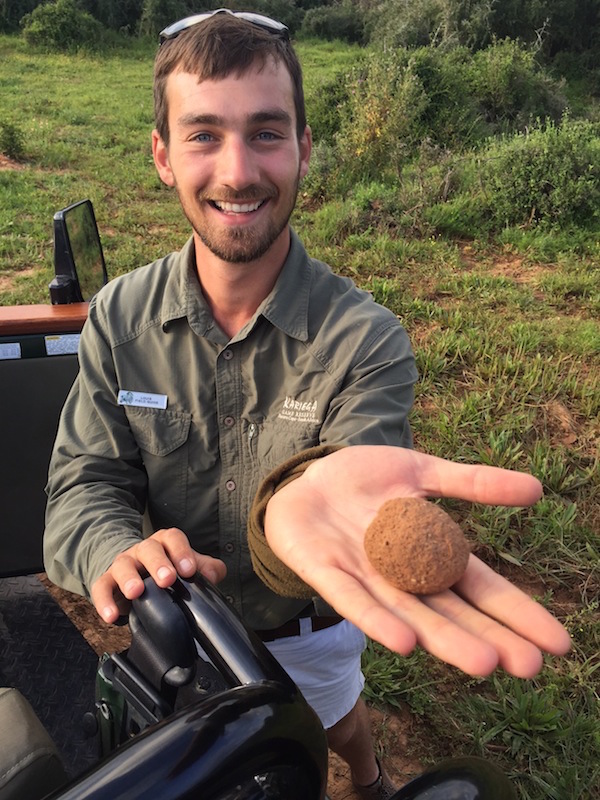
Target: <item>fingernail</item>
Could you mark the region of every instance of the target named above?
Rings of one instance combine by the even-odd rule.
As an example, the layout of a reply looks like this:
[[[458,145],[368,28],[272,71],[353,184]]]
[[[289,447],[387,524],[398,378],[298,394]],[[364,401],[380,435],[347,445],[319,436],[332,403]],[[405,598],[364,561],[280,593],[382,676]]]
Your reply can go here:
[[[112,617],[113,610],[109,605],[102,610],[102,616],[105,621],[110,621],[111,615]]]
[[[180,561],[180,569],[185,572],[188,573],[195,568],[194,562],[190,558],[185,558]]]
[[[172,573],[171,572],[171,571],[168,567],[164,566],[158,569],[157,576],[160,580],[164,580],[170,577]]]
[[[124,592],[125,596],[126,596],[131,593],[135,592],[138,586],[138,582],[136,579],[132,579],[125,584]]]

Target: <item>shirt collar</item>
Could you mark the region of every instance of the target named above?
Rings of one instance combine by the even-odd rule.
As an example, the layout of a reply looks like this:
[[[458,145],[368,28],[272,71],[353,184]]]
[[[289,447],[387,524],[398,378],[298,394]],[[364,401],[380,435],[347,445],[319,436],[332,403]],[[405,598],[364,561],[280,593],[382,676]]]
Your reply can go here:
[[[301,341],[308,341],[308,314],[310,291],[312,280],[312,264],[298,236],[291,229],[291,246],[277,281],[272,291],[258,310],[258,312],[286,334]]]
[[[259,316],[263,316],[286,334],[301,341],[308,341],[308,312],[312,270],[311,262],[298,236],[292,229],[290,249],[274,288],[258,309],[253,319],[245,328],[246,333],[252,329]],[[163,328],[175,320],[187,317],[190,325],[201,335],[205,335],[215,327],[215,322],[197,281],[194,241],[191,237],[179,252],[166,257],[174,262],[169,265],[170,273],[164,294],[161,313]]]

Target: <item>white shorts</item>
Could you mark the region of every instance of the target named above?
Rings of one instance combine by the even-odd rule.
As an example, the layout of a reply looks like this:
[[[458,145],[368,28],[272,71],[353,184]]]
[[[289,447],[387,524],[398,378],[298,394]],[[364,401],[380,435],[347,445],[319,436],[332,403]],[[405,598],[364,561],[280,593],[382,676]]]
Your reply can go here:
[[[361,671],[361,655],[365,647],[365,635],[355,626],[346,620],[328,628],[313,632],[310,628],[309,620],[301,620],[301,632],[299,636],[288,637],[265,643],[265,645],[290,676],[319,717],[324,728],[330,728],[351,711],[359,698],[364,686],[364,677]]]

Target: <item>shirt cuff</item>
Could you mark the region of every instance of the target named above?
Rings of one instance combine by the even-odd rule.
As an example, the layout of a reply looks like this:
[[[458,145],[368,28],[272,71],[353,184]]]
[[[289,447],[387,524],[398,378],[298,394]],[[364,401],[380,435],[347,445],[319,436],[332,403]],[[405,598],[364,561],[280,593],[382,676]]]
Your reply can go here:
[[[248,543],[254,571],[266,586],[275,593],[284,597],[303,598],[314,598],[315,590],[303,581],[273,553],[266,539],[264,531],[264,521],[267,504],[276,492],[301,476],[311,463],[343,448],[338,445],[320,445],[296,454],[273,470],[261,483],[256,494],[248,519]]]

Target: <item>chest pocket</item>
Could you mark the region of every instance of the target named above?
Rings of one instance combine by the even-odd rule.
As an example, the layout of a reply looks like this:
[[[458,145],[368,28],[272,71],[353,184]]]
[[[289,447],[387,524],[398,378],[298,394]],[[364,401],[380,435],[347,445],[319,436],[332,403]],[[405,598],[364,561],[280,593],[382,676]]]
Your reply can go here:
[[[253,453],[261,467],[266,466],[270,471],[297,453],[319,444],[320,423],[313,422],[309,423],[291,422],[280,420],[264,421],[258,429],[254,444]]]
[[[187,505],[187,479],[189,452],[188,442],[191,424],[191,414],[184,412],[176,412],[165,409],[126,407],[125,409],[130,425],[139,448],[148,477],[148,490],[149,504],[167,524],[181,523],[185,517]]]

